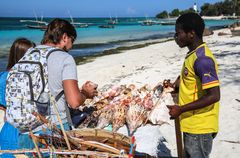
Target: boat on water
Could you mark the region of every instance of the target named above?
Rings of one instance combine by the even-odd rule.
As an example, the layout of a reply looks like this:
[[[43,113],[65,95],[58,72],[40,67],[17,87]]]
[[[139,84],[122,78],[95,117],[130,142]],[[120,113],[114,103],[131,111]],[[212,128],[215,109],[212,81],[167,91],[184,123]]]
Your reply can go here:
[[[90,25],[87,23],[75,22],[72,16],[70,15],[71,22],[70,23],[76,28],[86,28]]]
[[[167,18],[166,19],[161,21],[160,24],[163,25],[175,25],[176,23],[176,18],[174,17],[170,17],[168,13],[167,15]]]
[[[76,28],[85,28],[89,27],[89,24],[85,23],[75,22],[71,22],[72,25]]]
[[[158,24],[154,21],[149,19],[147,20],[145,20],[141,22],[141,25],[144,26],[150,26]]]
[[[162,25],[175,25],[177,23],[174,21],[163,21],[159,23]]]
[[[30,25],[26,25],[28,28],[33,29],[37,29],[46,30],[47,28],[47,26],[42,26]]]
[[[114,28],[114,26],[112,25],[106,24],[108,25],[100,25],[97,27],[102,28]]]
[[[117,16],[114,20],[111,16],[110,19],[107,23],[110,25],[116,25],[118,22]]]
[[[87,23],[78,22],[74,21],[74,20],[69,10],[68,9],[68,13],[70,17],[71,22],[70,20],[70,23],[76,28],[86,28],[90,25]]]
[[[21,23],[26,23],[26,25],[25,25],[27,28],[34,29],[46,30],[47,28],[48,23],[44,21],[40,20],[42,21],[36,20],[20,20]]]
[[[109,19],[108,24],[113,25],[117,24],[119,22],[116,20],[110,20]]]

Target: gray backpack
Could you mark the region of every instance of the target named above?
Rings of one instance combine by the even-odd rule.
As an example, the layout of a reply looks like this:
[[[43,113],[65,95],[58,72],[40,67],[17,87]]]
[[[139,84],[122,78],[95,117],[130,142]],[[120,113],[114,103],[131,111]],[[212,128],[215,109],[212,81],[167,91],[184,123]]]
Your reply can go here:
[[[13,66],[9,73],[7,78],[5,100],[6,98],[6,107],[7,105],[6,115],[7,121],[15,127],[18,128],[21,133],[29,132],[31,129],[32,131],[44,123],[38,121],[38,119],[31,113],[36,112],[47,117],[50,113],[50,96],[51,96],[48,84],[48,71],[47,60],[49,56],[52,52],[62,50],[51,47],[45,48],[30,48],[25,54],[19,62]]]

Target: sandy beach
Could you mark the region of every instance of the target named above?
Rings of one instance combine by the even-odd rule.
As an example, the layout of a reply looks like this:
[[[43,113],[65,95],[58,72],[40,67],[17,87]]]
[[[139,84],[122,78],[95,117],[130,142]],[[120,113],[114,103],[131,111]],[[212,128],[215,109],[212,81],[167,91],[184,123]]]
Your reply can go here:
[[[169,42],[160,43],[148,46],[143,48],[125,51],[122,53],[100,57],[92,62],[77,66],[78,72],[79,85],[83,84],[87,79],[99,84],[99,88],[108,85],[135,84],[140,87],[146,84],[153,86],[165,79],[170,79],[174,81],[176,77],[180,74],[181,66],[187,50],[186,48],[181,49],[176,45],[174,41],[167,41]],[[240,113],[240,80],[239,82],[240,74],[240,36],[232,36],[230,30],[226,29],[215,31],[213,35],[204,37],[204,40],[213,52],[217,60],[219,67],[219,76],[221,84],[220,118],[220,127],[219,132],[214,141],[213,148],[211,155],[211,158],[224,158],[228,157],[235,158],[239,157],[240,153],[240,127],[239,117]],[[173,122],[157,127],[161,135],[165,140],[164,144],[169,151],[170,149],[171,156],[177,157],[174,126]],[[154,132],[151,134],[152,129],[141,135],[150,135],[154,138],[159,138],[160,136]],[[224,32],[229,35],[218,36],[218,32]],[[154,144],[149,148],[155,148]],[[142,130],[143,132],[147,130]]]
[[[93,62],[86,63],[77,67],[78,73],[79,85],[82,85],[87,79],[99,84],[99,88],[106,86],[128,84],[133,83],[139,87],[148,84],[154,86],[165,79],[171,79],[173,82],[180,73],[183,60],[187,51],[187,48],[180,49],[173,40],[166,42],[155,44],[139,49],[128,50],[118,54],[109,55],[96,58]],[[219,132],[214,141],[211,158],[237,158],[240,154],[240,123],[239,119],[240,113],[240,60],[240,36],[232,36],[229,29],[215,31],[213,35],[204,37],[204,40],[213,52],[217,60],[219,67],[219,76],[221,84],[220,118],[220,127]],[[159,155],[177,157],[177,153],[175,135],[174,122],[172,121],[167,124],[153,127],[149,125],[139,128],[136,133],[137,144],[140,142],[144,144],[136,146],[139,152],[145,152],[151,155],[157,155],[156,151],[157,149],[162,151]],[[160,146],[155,146],[158,142],[157,139],[164,143]],[[224,32],[228,35],[218,36],[218,32]]]

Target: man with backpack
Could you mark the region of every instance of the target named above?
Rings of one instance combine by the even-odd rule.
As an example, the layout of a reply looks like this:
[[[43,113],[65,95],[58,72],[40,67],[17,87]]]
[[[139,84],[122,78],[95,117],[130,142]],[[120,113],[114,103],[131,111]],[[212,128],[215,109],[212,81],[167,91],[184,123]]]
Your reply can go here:
[[[92,98],[97,94],[96,85],[91,84],[88,80],[83,86],[81,90],[79,89],[77,77],[77,71],[76,64],[72,56],[67,53],[71,48],[77,36],[76,31],[73,25],[71,25],[68,21],[60,19],[55,19],[49,24],[48,28],[45,33],[42,42],[43,46],[38,47],[48,47],[50,46],[62,49],[65,51],[60,51],[54,52],[49,56],[48,63],[49,85],[50,90],[53,95],[56,96],[64,89],[64,96],[59,99],[58,105],[64,105],[66,101],[70,107],[70,108],[75,109],[82,105],[86,98]],[[58,106],[59,110],[62,114],[61,118],[66,120],[66,117],[63,117],[66,113],[63,107],[62,112],[60,106]]]
[[[73,43],[77,36],[75,28],[68,21],[61,19],[54,19],[48,26],[42,41],[42,45],[39,45],[32,49],[28,50],[24,56],[12,69],[9,73],[7,81],[6,92],[7,111],[6,113],[7,121],[19,129],[22,134],[19,138],[19,146],[22,148],[34,148],[33,144],[26,135],[30,131],[37,133],[43,129],[42,124],[33,114],[34,111],[46,117],[54,124],[59,125],[59,121],[57,117],[57,114],[52,104],[56,105],[65,129],[66,130],[70,130],[67,117],[68,107],[75,109],[82,105],[86,98],[93,98],[97,93],[97,85],[87,81],[80,90],[78,86],[76,64],[72,56],[67,53],[72,47]]]

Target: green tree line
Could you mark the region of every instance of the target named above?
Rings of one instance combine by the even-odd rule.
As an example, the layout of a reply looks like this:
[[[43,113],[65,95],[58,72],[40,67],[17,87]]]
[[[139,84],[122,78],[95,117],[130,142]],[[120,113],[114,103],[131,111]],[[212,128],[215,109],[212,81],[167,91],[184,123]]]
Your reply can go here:
[[[208,3],[204,3],[200,8],[201,9],[199,13],[203,16],[211,16],[228,15],[234,15],[234,12],[236,16],[240,16],[240,0],[224,0],[223,2],[219,2],[212,4]],[[191,6],[191,8],[184,10],[174,9],[170,12],[169,13],[165,10],[161,12],[156,15],[157,18],[161,18],[176,17],[184,13],[189,12],[194,12],[193,8]]]

